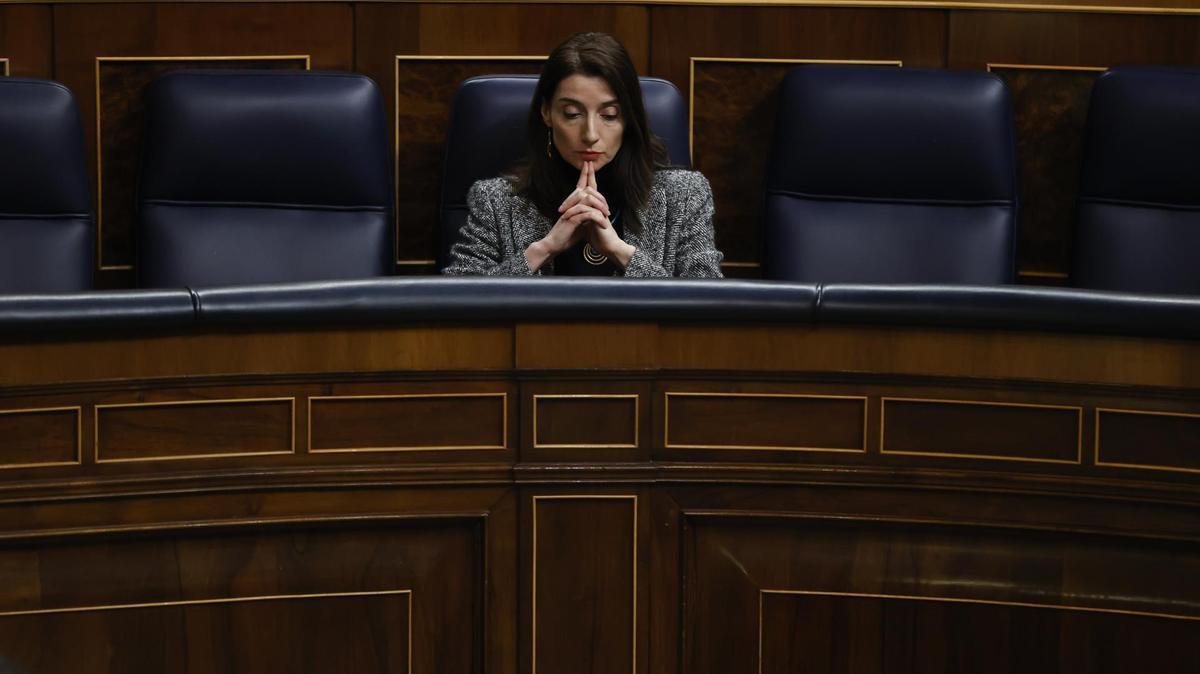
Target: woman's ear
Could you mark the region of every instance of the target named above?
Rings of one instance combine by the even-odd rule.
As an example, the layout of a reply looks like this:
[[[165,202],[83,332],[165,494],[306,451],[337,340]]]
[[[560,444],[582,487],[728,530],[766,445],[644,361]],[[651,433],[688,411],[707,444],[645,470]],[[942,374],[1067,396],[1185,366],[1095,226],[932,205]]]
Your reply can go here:
[[[548,104],[544,102],[541,107],[541,115],[544,123],[547,127],[551,127],[550,116],[550,109]]]

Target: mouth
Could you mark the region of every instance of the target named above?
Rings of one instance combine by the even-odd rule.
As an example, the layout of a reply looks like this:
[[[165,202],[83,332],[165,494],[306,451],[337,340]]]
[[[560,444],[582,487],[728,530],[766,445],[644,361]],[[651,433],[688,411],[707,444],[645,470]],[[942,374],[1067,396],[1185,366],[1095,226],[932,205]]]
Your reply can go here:
[[[582,158],[587,161],[591,161],[599,158],[604,155],[602,152],[594,151],[580,151],[579,153]]]

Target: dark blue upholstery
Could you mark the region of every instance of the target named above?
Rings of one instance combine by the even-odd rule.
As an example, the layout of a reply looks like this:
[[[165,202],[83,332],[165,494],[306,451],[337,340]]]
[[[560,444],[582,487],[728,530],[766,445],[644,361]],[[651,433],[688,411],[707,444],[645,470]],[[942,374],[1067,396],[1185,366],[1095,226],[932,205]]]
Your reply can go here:
[[[76,337],[88,337],[103,333],[151,330],[156,331],[177,329],[195,324],[195,306],[191,292],[186,289],[163,289],[159,290],[132,290],[13,295],[0,295],[0,334],[69,333]]]
[[[357,74],[292,71],[178,71],[159,78],[147,89],[144,151],[139,194],[138,261],[139,284],[150,287],[295,281],[379,276],[389,273],[394,253],[392,215],[394,190],[384,110],[378,89],[369,78]]]
[[[42,80],[0,77],[0,293],[77,291],[91,288],[94,253],[94,232],[90,191],[84,161],[80,116],[71,92],[59,83]]]
[[[454,98],[447,140],[439,213],[440,233],[438,268],[446,266],[449,252],[466,217],[466,197],[471,184],[478,180],[498,176],[524,155],[526,146],[526,121],[538,78],[532,75],[492,75],[471,78],[463,82]],[[652,132],[665,141],[672,165],[690,166],[687,111],[682,95],[672,83],[662,79],[643,77],[640,81],[645,109]]]
[[[804,65],[791,70],[781,85],[775,135],[767,171],[763,243],[764,274],[770,278],[810,282],[1008,283],[1013,279],[1017,203],[1012,119],[1007,89],[999,78],[987,73],[868,66]]]
[[[1200,136],[1200,69],[1116,68],[1101,75],[1094,85],[1087,122],[1078,208],[1078,226],[1074,282],[1083,287],[1144,292],[1200,294]]]

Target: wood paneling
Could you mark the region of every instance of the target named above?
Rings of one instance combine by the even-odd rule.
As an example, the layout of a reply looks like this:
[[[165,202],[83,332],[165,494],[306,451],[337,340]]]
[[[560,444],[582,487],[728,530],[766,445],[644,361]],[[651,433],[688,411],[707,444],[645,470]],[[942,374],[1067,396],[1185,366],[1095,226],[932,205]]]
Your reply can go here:
[[[58,408],[0,409],[0,468],[28,466],[76,464],[81,461],[81,439],[82,411],[79,407],[60,407]]]
[[[579,369],[598,368],[641,369],[653,367],[657,357],[657,326],[650,324],[602,324],[598,323],[544,324],[529,323],[517,325],[515,337],[515,366],[524,369]]]
[[[668,390],[664,396],[664,458],[669,458],[679,450],[696,449],[728,450],[732,460],[747,460],[746,450],[841,452],[866,452],[866,398],[824,396],[796,393],[686,392]]]
[[[536,449],[589,447],[596,448],[637,448],[639,437],[639,396],[634,394],[546,394],[533,396],[532,447]]]
[[[90,166],[97,165],[97,57],[136,56],[238,56],[309,55],[313,68],[349,70],[352,66],[353,16],[351,6],[328,3],[294,4],[274,3],[144,3],[122,4],[82,3],[53,6],[55,77],[73,90],[80,105]],[[116,222],[111,218],[105,223],[110,232],[104,265],[122,266],[132,263],[131,222]],[[117,269],[100,273],[96,280],[103,286],[129,282],[128,272]],[[136,127],[112,129],[113,137],[127,150],[127,140],[141,133]],[[118,202],[129,203],[131,194],[107,195]],[[118,178],[117,190],[126,191],[133,185]],[[118,165],[128,174],[132,159]],[[107,105],[128,105],[111,99]],[[125,94],[137,95],[131,88]]]
[[[950,400],[916,400],[884,398],[882,402],[882,427],[881,452],[888,454],[1071,463],[1080,463],[1082,459],[1082,408]]]
[[[638,667],[637,585],[637,497],[633,495],[585,496],[542,496],[532,497],[531,625],[529,634],[530,670],[533,674],[584,671],[617,674],[638,674]]]
[[[113,404],[96,406],[96,461],[101,462],[135,461],[219,457],[241,457],[269,454],[289,454],[295,451],[294,424],[295,398],[275,399],[243,399]]]
[[[395,394],[319,397],[309,398],[310,452],[504,450],[507,446],[508,398],[506,392],[494,393],[471,393]]]
[[[48,5],[18,4],[0,5],[0,58],[8,59],[6,64],[0,64],[0,74],[24,77],[53,78],[54,72],[52,60],[53,28],[51,10]]]
[[[1200,414],[1107,409],[1098,409],[1096,413],[1096,442],[1095,461],[1097,465],[1196,473],[1200,472]]]

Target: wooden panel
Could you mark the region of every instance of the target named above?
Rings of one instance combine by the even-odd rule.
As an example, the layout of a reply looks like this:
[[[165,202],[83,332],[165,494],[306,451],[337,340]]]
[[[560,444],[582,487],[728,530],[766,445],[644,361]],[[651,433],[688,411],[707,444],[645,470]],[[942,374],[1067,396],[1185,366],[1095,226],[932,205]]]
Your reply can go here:
[[[1189,579],[1200,559],[1196,543],[1179,544],[1071,534],[1060,531],[997,530],[978,525],[957,527],[859,521],[841,515],[835,518],[719,516],[712,512],[686,518],[684,672],[756,673],[763,653],[763,671],[894,672],[1027,671],[1018,664],[1027,657],[1031,671],[1128,671],[1130,667],[1096,668],[1096,646],[1127,630],[1113,650],[1127,665],[1136,654],[1138,637],[1164,646],[1177,638],[1188,644],[1200,635],[1200,588]],[[1153,655],[1143,652],[1140,668],[1174,672],[1191,672],[1198,655],[1177,648]],[[780,606],[767,596],[792,592],[830,596],[833,607],[808,600]],[[851,598],[884,598],[883,606],[854,606]],[[802,663],[826,665],[815,669],[800,668]],[[737,508],[744,513],[750,504],[739,501]]]
[[[313,68],[349,70],[352,65],[352,7],[329,3],[294,4],[276,3],[143,3],[121,4],[85,3],[54,5],[54,76],[73,90],[79,102],[90,166],[98,165],[98,106],[117,111],[129,105],[137,88],[113,88],[108,101],[100,99],[97,57],[236,56],[309,55]],[[118,206],[117,214],[127,220],[121,223],[112,216],[105,221],[107,250],[101,264],[116,268],[103,270],[96,279],[103,287],[130,283],[129,271],[120,268],[132,264],[131,225]],[[101,193],[102,181],[97,183],[97,193],[115,203],[131,203],[129,173],[136,154],[121,154],[141,131],[132,126],[136,117],[117,117],[129,121],[126,126],[105,131],[107,141],[114,143],[119,174],[116,184]],[[104,146],[103,150],[111,154],[114,149]]]
[[[563,324],[543,324],[527,323],[516,326],[516,368],[573,369],[609,368],[620,369],[641,369],[655,366],[657,354],[657,326],[652,324],[603,324],[585,323]]]
[[[111,607],[0,617],[0,664],[46,674],[173,671],[294,671],[297,666],[342,672],[411,672],[411,592],[403,592],[200,601],[141,607]]]
[[[989,69],[1005,81],[1012,97],[1017,141],[1018,174],[1020,178],[1019,243],[1018,273],[1024,282],[1039,284],[1065,283],[1071,268],[1071,247],[1084,131],[1092,84],[1103,69],[1083,68],[1007,66],[990,65]]]
[[[508,397],[502,393],[460,393],[336,396],[313,397],[309,399],[309,422],[310,452],[413,451],[418,450],[501,450],[507,447]]]
[[[579,447],[602,448],[637,448],[639,443],[639,396],[635,394],[545,394],[533,396],[533,448],[566,448]]]
[[[645,7],[590,5],[448,4],[407,4],[367,3],[355,5],[356,28],[355,47],[356,70],[372,77],[384,88],[390,113],[396,121],[397,257],[402,273],[433,273],[437,246],[437,207],[450,103],[459,83],[467,77],[489,73],[539,73],[541,61],[513,60],[510,56],[545,56],[566,37],[579,31],[602,31],[614,34],[624,43],[639,71],[644,71],[649,61],[648,13]]]
[[[882,427],[881,452],[890,454],[1063,463],[1081,463],[1082,408],[1078,407],[963,401],[883,398],[882,402],[881,423]]]
[[[1200,473],[1200,415],[1150,411],[1102,409],[1096,411],[1096,465]]]
[[[78,407],[55,407],[57,408],[0,409],[0,468],[65,465],[81,463],[82,423],[82,410]]]
[[[761,674],[781,674],[787,672],[925,673],[934,674],[967,671],[981,674],[1023,671],[1040,672],[1064,671],[1066,663],[1080,666],[1080,671],[1114,672],[1139,671],[1146,667],[1147,652],[1155,654],[1155,671],[1186,672],[1200,669],[1200,650],[1178,647],[1200,637],[1200,622],[1105,614],[1084,611],[1032,608],[1013,605],[776,592],[767,591],[761,597]]]
[[[294,398],[275,398],[136,403],[96,406],[96,461],[104,462],[249,456],[271,454],[288,454],[294,451]]]
[[[0,74],[24,77],[53,78],[51,51],[53,29],[51,11],[48,5],[19,4],[0,5],[0,57],[4,62],[0,64]]]
[[[137,190],[138,166],[142,156],[141,139],[144,123],[143,90],[151,81],[168,72],[187,69],[308,69],[308,56],[192,58],[180,57],[97,57],[98,144],[97,153],[98,196],[96,220],[100,269],[131,267],[134,259],[133,227],[137,208],[135,196]]]
[[[532,599],[530,644],[531,672],[589,672],[621,674],[637,672],[637,499],[636,495],[576,496],[534,496],[532,500]]]
[[[664,395],[665,422],[664,445],[666,450],[695,449],[866,452],[866,397],[828,396],[783,393],[669,392]]]

